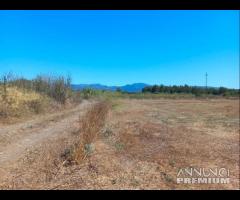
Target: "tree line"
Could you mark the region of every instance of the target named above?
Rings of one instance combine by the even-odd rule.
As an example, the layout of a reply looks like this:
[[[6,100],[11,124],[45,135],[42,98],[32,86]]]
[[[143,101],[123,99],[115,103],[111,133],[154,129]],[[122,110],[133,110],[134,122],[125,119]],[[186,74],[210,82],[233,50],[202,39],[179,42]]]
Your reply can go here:
[[[193,86],[189,86],[185,84],[186,85],[175,86],[177,85],[170,86],[158,85],[148,86],[142,89],[142,92],[145,93],[147,92],[152,93],[169,93],[167,94],[182,93],[193,94],[197,96],[200,96],[206,94],[216,95],[229,96],[239,96],[239,89],[231,89],[224,87],[215,88],[213,87],[203,87]]]

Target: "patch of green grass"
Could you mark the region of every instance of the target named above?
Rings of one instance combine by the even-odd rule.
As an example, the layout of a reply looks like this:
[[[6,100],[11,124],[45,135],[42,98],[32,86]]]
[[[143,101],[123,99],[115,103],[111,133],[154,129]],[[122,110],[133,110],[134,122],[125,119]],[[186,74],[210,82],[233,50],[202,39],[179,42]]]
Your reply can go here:
[[[116,142],[114,145],[117,151],[120,151],[124,149],[125,145],[124,144],[120,142]]]
[[[94,152],[95,148],[94,144],[90,143],[91,144],[85,144],[84,146],[85,154],[88,155],[92,154]]]
[[[174,181],[173,177],[172,177],[164,172],[161,172],[161,174],[164,179],[167,183],[174,183]]]
[[[113,135],[113,133],[111,129],[110,128],[106,128],[102,133],[102,136],[103,134],[104,138],[108,138]]]

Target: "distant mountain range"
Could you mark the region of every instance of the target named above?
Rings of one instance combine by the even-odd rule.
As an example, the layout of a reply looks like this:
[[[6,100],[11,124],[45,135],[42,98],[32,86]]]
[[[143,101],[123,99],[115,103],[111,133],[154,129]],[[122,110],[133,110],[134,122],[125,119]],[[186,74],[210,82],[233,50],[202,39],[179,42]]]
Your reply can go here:
[[[122,91],[127,92],[133,92],[131,93],[141,92],[144,87],[149,86],[148,84],[142,83],[136,83],[132,84],[128,84],[123,86],[108,86],[100,84],[72,84],[72,89],[75,90],[82,90],[86,88],[96,89],[99,90],[116,91],[117,88],[120,88]]]
[[[98,90],[115,91],[119,88],[123,91],[125,92],[134,93],[141,92],[143,88],[147,86],[151,86],[151,85],[143,83],[132,83],[134,84],[129,84],[122,86],[108,86],[100,84],[73,84],[71,85],[73,90],[82,90],[86,88],[89,88]],[[218,89],[220,87],[214,87],[208,86],[208,88]],[[201,88],[205,88],[205,86],[193,86],[196,87]]]

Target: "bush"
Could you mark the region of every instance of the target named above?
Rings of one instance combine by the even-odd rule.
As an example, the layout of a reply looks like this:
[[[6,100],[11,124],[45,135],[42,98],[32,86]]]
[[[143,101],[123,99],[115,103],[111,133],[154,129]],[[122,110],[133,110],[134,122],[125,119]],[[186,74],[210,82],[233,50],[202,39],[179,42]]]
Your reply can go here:
[[[89,88],[84,88],[82,91],[83,97],[84,99],[88,99],[96,94],[96,93],[93,89]]]
[[[8,117],[18,117],[25,114],[30,111],[31,112],[32,111],[36,113],[40,113],[43,107],[43,105],[42,105],[44,101],[47,97],[45,97],[33,91],[25,91],[21,89],[14,87],[7,87],[6,89],[6,93],[7,95],[5,97],[5,91],[4,93],[1,89],[0,92],[0,115],[5,118]]]
[[[35,79],[33,80],[34,90],[38,92],[46,94],[51,97],[55,99],[58,102],[62,104],[65,104],[67,99],[69,96],[71,89],[71,80],[70,76],[66,77],[60,76],[59,77],[47,76],[40,75]]]
[[[44,107],[41,101],[39,100],[35,100],[28,102],[28,106],[33,112],[37,114],[41,113],[44,109]]]

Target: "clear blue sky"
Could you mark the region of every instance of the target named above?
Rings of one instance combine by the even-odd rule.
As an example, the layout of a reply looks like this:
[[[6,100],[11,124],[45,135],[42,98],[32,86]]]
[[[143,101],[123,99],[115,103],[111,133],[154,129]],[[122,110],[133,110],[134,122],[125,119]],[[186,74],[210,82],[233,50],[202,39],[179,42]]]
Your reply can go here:
[[[71,74],[74,83],[99,83],[109,85],[121,85],[138,82],[171,85],[176,84],[205,85],[205,72],[209,73],[209,86],[224,86],[232,88],[239,88],[239,11],[233,11],[105,11],[98,11],[0,11],[0,74],[11,71],[29,78],[34,77],[37,73]]]

